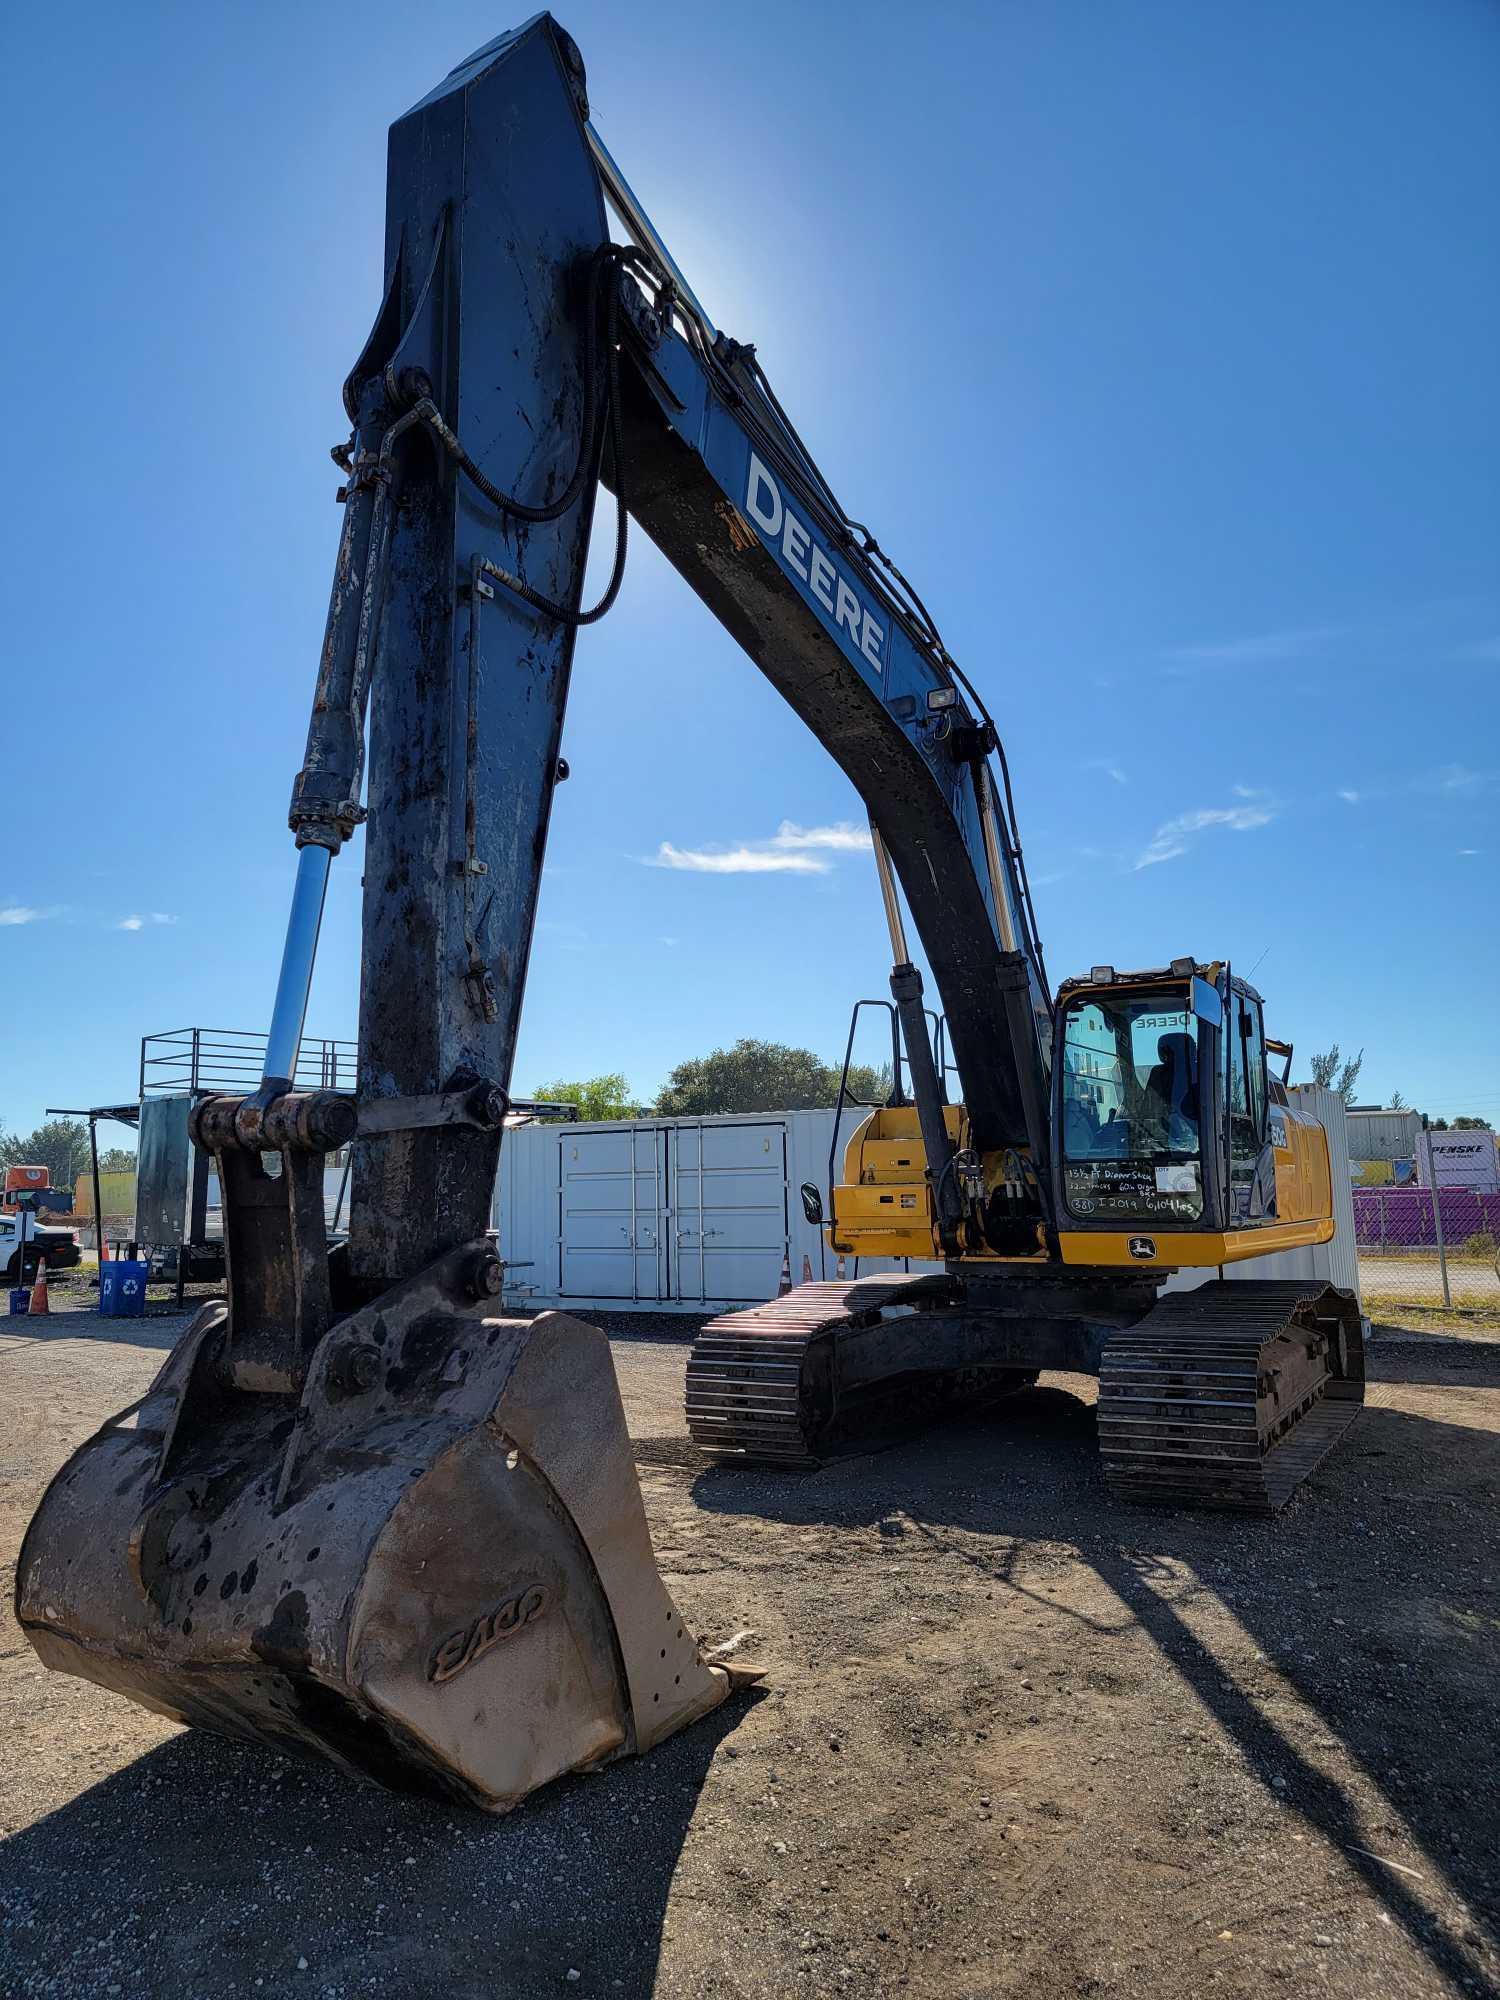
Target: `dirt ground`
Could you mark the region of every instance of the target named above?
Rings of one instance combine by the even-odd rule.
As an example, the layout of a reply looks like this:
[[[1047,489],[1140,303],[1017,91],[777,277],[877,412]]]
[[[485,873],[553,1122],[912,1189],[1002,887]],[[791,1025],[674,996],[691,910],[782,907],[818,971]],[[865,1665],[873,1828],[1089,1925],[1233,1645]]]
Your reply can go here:
[[[704,1469],[679,1413],[688,1322],[614,1341],[660,1565],[683,1611],[712,1645],[748,1629],[767,1681],[649,1757],[556,1785],[501,1822],[353,1787],[331,1773],[178,1729],[86,1684],[44,1674],[9,1616],[15,1549],[44,1483],[74,1444],[144,1388],[184,1321],[103,1322],[84,1312],[0,1325],[0,1917],[0,1995],[250,1996],[623,1994],[627,1996],[990,1995],[1496,1995],[1500,1990],[1495,1694],[1500,1645],[1500,1352],[1493,1329],[1376,1344],[1370,1406],[1349,1440],[1277,1524],[1126,1509],[1108,1503],[1093,1455],[1092,1382],[1056,1375],[984,1422],[957,1423],[808,1476]]]

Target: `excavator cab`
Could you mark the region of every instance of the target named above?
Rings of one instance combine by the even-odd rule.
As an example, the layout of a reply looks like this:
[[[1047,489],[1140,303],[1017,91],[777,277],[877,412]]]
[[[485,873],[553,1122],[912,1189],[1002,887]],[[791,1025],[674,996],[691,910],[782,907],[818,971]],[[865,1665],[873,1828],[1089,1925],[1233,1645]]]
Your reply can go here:
[[[1327,1242],[1334,1231],[1327,1139],[1317,1120],[1291,1104],[1283,1082],[1269,1077],[1261,995],[1223,964],[1179,959],[1166,968],[1124,975],[1102,965],[1083,978],[1064,982],[1057,1003],[1057,1059],[1052,1080],[1054,1148],[1053,1187],[1063,1261],[1108,1266],[1124,1263],[1198,1267]]]

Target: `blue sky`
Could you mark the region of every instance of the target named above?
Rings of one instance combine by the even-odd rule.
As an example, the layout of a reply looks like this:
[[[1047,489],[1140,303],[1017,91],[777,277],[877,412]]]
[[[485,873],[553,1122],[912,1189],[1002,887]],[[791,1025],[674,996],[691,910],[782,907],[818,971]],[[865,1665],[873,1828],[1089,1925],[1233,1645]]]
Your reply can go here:
[[[586,56],[596,120],[719,325],[752,341],[838,490],[914,579],[1006,733],[1051,972],[1227,954],[1267,992],[1272,1033],[1367,1050],[1362,1094],[1500,1118],[1494,1031],[1500,783],[1500,265],[1493,254],[1500,173],[1500,14],[1483,0],[1177,5],[612,7],[581,0],[562,15]],[[7,67],[12,288],[2,331],[10,474],[0,489],[7,634],[0,1120],[24,1132],[47,1106],[130,1096],[141,1033],[188,1024],[266,1025],[294,863],[284,809],[300,755],[339,524],[327,447],[343,433],[338,391],[379,299],[385,125],[514,17],[469,4],[31,9],[12,26]],[[648,1097],[674,1062],[745,1034],[839,1049],[852,997],[883,992],[888,952],[869,855],[777,836],[859,820],[847,782],[641,536],[615,613],[581,638],[516,1086],[618,1068]],[[349,1036],[356,1023],[358,854],[337,862],[309,1032]],[[659,866],[663,844],[721,866]]]

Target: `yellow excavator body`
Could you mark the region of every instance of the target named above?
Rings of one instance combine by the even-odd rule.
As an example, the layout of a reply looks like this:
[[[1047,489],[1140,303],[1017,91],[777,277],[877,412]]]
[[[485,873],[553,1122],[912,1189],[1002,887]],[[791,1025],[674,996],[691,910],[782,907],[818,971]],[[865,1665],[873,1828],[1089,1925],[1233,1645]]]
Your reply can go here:
[[[1236,1226],[1209,1227],[1171,1217],[1142,1217],[1138,1228],[1069,1228],[1062,1208],[1053,1254],[1040,1227],[1033,1248],[995,1247],[968,1230],[957,1245],[945,1239],[916,1107],[907,1101],[877,1106],[851,1133],[844,1150],[841,1178],[834,1185],[826,1241],[836,1255],[1024,1267],[1050,1261],[1090,1268],[1154,1267],[1160,1270],[1214,1268],[1331,1241],[1335,1228],[1327,1135],[1314,1115],[1291,1102],[1283,1086],[1267,1082],[1261,1149],[1275,1192],[1260,1214]],[[1025,1148],[978,1153],[986,1195],[1023,1181],[1030,1165]],[[969,1154],[973,1142],[968,1114],[961,1103],[943,1105],[944,1127],[956,1155]],[[1203,1138],[1222,1156],[1228,1152],[1222,1122]],[[1094,990],[1080,984],[1072,1004],[1085,1004]]]

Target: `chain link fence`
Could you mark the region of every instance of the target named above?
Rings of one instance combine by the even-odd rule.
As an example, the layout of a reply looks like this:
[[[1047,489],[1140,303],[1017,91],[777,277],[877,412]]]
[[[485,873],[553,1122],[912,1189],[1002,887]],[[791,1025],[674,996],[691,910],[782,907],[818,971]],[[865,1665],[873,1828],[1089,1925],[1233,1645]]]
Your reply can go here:
[[[1461,1188],[1357,1188],[1353,1195],[1361,1293],[1366,1312],[1378,1318],[1382,1311],[1407,1307],[1500,1314],[1500,1195]]]

